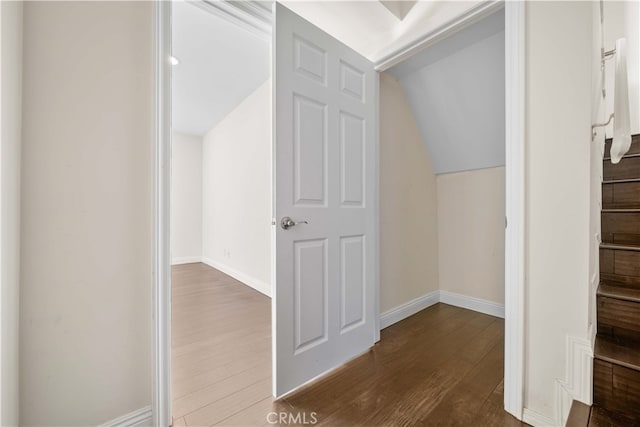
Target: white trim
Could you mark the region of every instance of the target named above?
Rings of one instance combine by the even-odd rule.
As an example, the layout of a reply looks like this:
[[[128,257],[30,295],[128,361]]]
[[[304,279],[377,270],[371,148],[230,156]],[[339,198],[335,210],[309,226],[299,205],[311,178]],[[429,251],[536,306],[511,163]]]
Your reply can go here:
[[[439,302],[502,318],[504,317],[504,306],[497,303],[482,299],[441,290],[435,290],[398,306],[381,314],[380,319],[380,328],[383,329],[409,317]]]
[[[191,256],[187,257],[176,257],[172,258],[172,260],[171,264],[173,265],[177,265],[193,263],[198,263],[203,262],[203,257],[201,256]]]
[[[537,427],[549,427],[558,425],[554,419],[527,408],[524,408],[522,412],[522,421],[532,426]]]
[[[244,29],[268,41],[271,41],[272,21],[272,9],[270,1],[254,1],[250,0],[240,1],[214,0],[202,0],[198,1],[189,1],[188,3],[208,12],[216,15],[239,27]]]
[[[441,290],[439,292],[439,301],[443,303],[467,309],[497,317],[504,318],[504,305],[483,299],[459,294],[447,291]]]
[[[439,302],[439,291],[436,290],[414,299],[381,314],[380,319],[380,328],[383,329],[409,317],[424,309],[429,307]]]
[[[202,262],[207,265],[220,271],[232,277],[246,285],[271,298],[271,285],[265,282],[252,276],[246,274],[227,265],[206,257],[202,257]]]
[[[583,339],[567,335],[565,353],[565,379],[556,379],[554,383],[554,400],[555,404],[553,417],[549,417],[527,408],[523,408],[523,421],[533,426],[547,427],[552,426],[557,427],[566,425],[571,406],[574,400],[590,405],[592,404],[592,379],[593,353],[590,339]]]
[[[131,427],[152,426],[152,410],[150,406],[147,406],[117,418],[109,421],[100,425],[100,427]]]
[[[392,52],[387,54],[376,61],[375,66],[376,71],[382,72],[403,61],[423,50],[449,37],[467,27],[483,19],[489,15],[504,7],[504,3],[500,0],[489,0],[474,6],[464,13],[438,27],[434,30],[419,38],[403,45]]]
[[[171,1],[154,1],[154,101],[153,182],[153,270],[152,306],[153,322],[152,353],[152,425],[158,427],[167,427],[171,425],[171,287],[170,222],[171,130]]]
[[[525,1],[507,1],[505,7],[505,98],[506,123],[505,164],[506,186],[506,217],[508,222],[505,232],[505,344],[504,409],[518,419],[522,419],[523,415],[524,384],[525,288],[525,107]]]
[[[375,118],[378,125],[375,127],[373,139],[374,147],[374,200],[372,201],[374,212],[374,228],[376,232],[374,238],[374,259],[376,267],[374,280],[374,311],[378,314],[374,319],[374,344],[380,341],[381,320],[380,309],[380,212],[380,125],[380,77],[379,73],[375,73],[375,80],[373,97],[375,105]]]
[[[592,405],[592,380],[593,358],[593,350],[590,337],[586,339],[569,336],[567,336],[566,343],[566,380],[558,380],[563,387],[568,391],[573,400],[577,400],[588,405]]]
[[[2,188],[2,163],[0,160],[0,424],[4,422],[3,413],[3,408],[5,404],[6,397],[4,397],[2,384],[4,384],[3,379],[5,352],[2,345],[6,334],[4,330],[6,326],[3,320],[4,314],[2,308],[2,297],[5,292],[4,288],[8,285],[2,281],[2,276],[3,267],[2,256],[3,238],[4,232],[2,224],[2,218],[4,195],[1,190]],[[2,149],[6,143],[1,137],[4,124],[2,117],[2,102],[0,102],[0,153],[5,150]],[[0,101],[2,98],[2,82],[3,78],[2,65],[2,50],[0,47]],[[2,4],[0,4],[0,39],[2,35]]]

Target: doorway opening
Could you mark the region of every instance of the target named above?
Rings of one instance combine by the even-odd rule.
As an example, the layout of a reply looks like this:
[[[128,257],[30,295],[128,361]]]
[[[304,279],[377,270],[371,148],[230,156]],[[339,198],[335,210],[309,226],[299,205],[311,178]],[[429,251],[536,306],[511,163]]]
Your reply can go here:
[[[516,228],[506,234],[506,246],[514,248],[514,263],[508,263],[506,270],[507,281],[512,281],[512,287],[505,286],[507,321],[505,327],[507,331],[505,338],[507,342],[505,352],[510,356],[505,358],[505,404],[510,413],[521,417],[522,379],[522,333],[521,329],[523,316],[522,307],[522,284],[520,278],[522,253],[517,246],[522,243],[522,199],[514,198],[514,187],[516,191],[522,184],[523,164],[514,164],[522,161],[521,133],[522,129],[521,87],[522,79],[520,66],[523,36],[518,25],[522,23],[523,10],[508,5],[506,9],[512,9],[506,22],[511,22],[511,30],[518,33],[513,42],[507,41],[507,75],[504,83],[507,88],[507,100],[515,108],[506,110],[507,120],[507,132],[506,175],[515,175],[515,179],[506,178],[506,210],[515,214],[509,217],[510,226],[515,222]],[[164,269],[170,262],[167,245],[168,215],[168,204],[164,195],[168,194],[167,183],[171,181],[162,172],[168,155],[165,151],[168,145],[163,142],[169,139],[163,134],[164,128],[159,126],[157,153],[158,159],[156,166],[156,181],[158,188],[156,199],[157,218],[156,227],[156,291],[154,305],[157,319],[154,346],[154,378],[156,382],[154,389],[154,414],[161,424],[165,424],[162,419],[169,419],[167,379],[171,376],[166,362],[168,353],[166,344],[171,342],[171,338],[166,333],[169,328],[165,321],[170,318],[167,314],[167,304],[170,300],[161,284],[170,282]],[[298,56],[295,71],[322,84],[327,82],[324,74],[328,69],[323,61],[330,57],[323,53],[323,48],[318,46],[321,42],[316,43],[314,39],[316,30],[309,29],[307,34],[292,33],[296,36],[289,39],[298,50],[287,49],[288,52],[297,52]],[[314,132],[295,134],[317,139],[317,135],[321,133],[323,120],[321,118],[324,111],[332,111],[323,109],[321,100],[313,99],[308,96],[301,96],[297,99],[298,115],[293,115],[293,119],[300,119],[302,112],[309,121],[310,131],[316,128]],[[358,77],[362,76],[357,67],[349,67],[349,61],[337,63],[342,67],[342,86],[338,90],[351,92],[349,96],[358,95],[363,87],[358,85]],[[297,255],[303,255],[310,260],[321,260],[326,252],[324,251],[325,239],[301,239],[302,244],[293,247],[300,251]],[[158,6],[158,51],[162,59],[162,52],[168,52],[166,37],[166,29],[170,27],[170,16],[164,6]],[[166,108],[162,101],[166,99],[167,79],[163,77],[163,69],[162,60],[159,60],[159,81],[158,122],[163,123],[162,117],[167,117]],[[312,195],[297,200],[305,202],[322,202],[322,191],[313,192],[318,189],[322,190],[322,181],[310,177],[308,189],[315,190],[302,196]],[[292,221],[299,223],[293,230],[303,230],[302,224],[315,223],[315,220],[307,221],[307,217],[295,215]],[[401,307],[389,317],[398,320],[413,308]],[[358,118],[346,113],[342,125],[357,123]],[[348,249],[352,247],[358,247],[358,242],[365,241],[351,238],[359,236],[347,236]],[[316,344],[324,341],[312,335],[310,340],[302,342],[303,346],[309,343]],[[313,322],[308,331],[322,333],[323,329]],[[462,303],[455,304],[454,300],[456,292],[449,291],[449,304],[462,305]],[[358,135],[359,126],[350,126],[351,135]],[[228,252],[222,251],[223,256],[234,258],[234,251]],[[291,61],[290,68],[294,68],[293,57],[284,57],[283,61]],[[498,310],[501,308],[485,304],[484,309]],[[313,297],[308,300],[312,312],[316,312],[312,305]],[[366,99],[375,99],[377,104],[377,93],[373,93],[373,98],[367,96]],[[310,263],[311,267],[321,267],[321,263]],[[469,17],[463,17],[457,25],[461,25]],[[444,293],[438,291],[437,297],[440,301]],[[352,256],[357,259],[358,251],[352,251]],[[180,66],[180,58],[176,57],[174,61]],[[383,65],[377,65],[377,69],[388,68]],[[304,26],[309,23],[299,22],[295,24]],[[280,64],[277,58],[273,64]],[[509,265],[517,267],[510,270]],[[402,84],[396,79],[397,86]],[[273,218],[281,218],[280,217],[274,214]],[[318,275],[312,275],[308,277],[318,277]],[[510,149],[510,140],[513,145]],[[449,27],[454,24],[447,23]],[[383,319],[383,324],[388,323]],[[511,312],[511,320],[508,319]],[[312,161],[314,156],[309,157]],[[506,403],[510,400],[511,404]]]
[[[407,58],[380,74],[380,96],[381,240],[381,308],[384,325],[394,313],[394,279],[402,283],[414,283],[413,294],[431,296],[430,300],[416,306],[420,309],[433,304],[454,306],[486,314],[487,325],[471,341],[487,340],[488,331],[499,329],[492,347],[475,355],[477,364],[493,351],[504,363],[505,309],[506,121],[505,114],[505,11],[501,8],[452,35]],[[494,395],[502,405],[504,376],[502,368],[483,378],[484,390],[475,390],[476,394]],[[462,422],[461,414],[449,414],[453,423]],[[411,248],[400,253],[392,248]],[[462,383],[467,374],[461,368]],[[382,343],[386,337],[382,330]]]
[[[250,420],[250,414],[256,407],[271,406],[271,282],[272,270],[271,203],[271,37],[269,32],[231,22],[220,9],[205,2],[176,1],[172,3],[172,37],[171,222],[171,313],[171,388],[173,425],[241,425],[253,422],[263,424],[265,419]]]

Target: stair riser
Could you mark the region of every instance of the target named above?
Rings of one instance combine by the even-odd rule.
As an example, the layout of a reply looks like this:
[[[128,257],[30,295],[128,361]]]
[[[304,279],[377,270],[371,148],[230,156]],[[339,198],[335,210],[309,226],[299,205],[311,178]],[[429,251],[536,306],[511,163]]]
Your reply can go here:
[[[640,246],[640,213],[614,212],[602,212],[601,217],[602,241],[605,243],[612,243],[628,245],[635,245]]]
[[[620,283],[630,287],[640,288],[640,252],[632,251],[605,249],[600,249],[600,264],[601,280]]]
[[[604,161],[603,172],[604,180],[631,179],[640,178],[640,157],[634,157],[632,158],[623,158],[619,163],[614,165],[609,161]]]
[[[629,301],[621,300],[614,298],[599,296],[597,298],[597,305],[598,325],[606,326],[610,326],[614,328],[621,328],[636,333],[638,337],[637,341],[640,341],[640,322],[637,321],[640,319],[640,303]]]
[[[630,148],[627,154],[635,154],[640,153],[640,136],[636,135],[632,135],[632,143]],[[605,152],[604,156],[606,157],[610,157],[610,154],[611,142],[605,142]]]
[[[628,182],[626,183],[603,184],[602,189],[602,200],[604,209],[640,208],[640,182]]]
[[[597,328],[597,335],[603,337],[608,338],[622,345],[632,345],[636,346],[640,345],[640,333],[621,328],[613,327],[609,325],[598,323]]]
[[[610,411],[616,411],[632,419],[636,420],[640,420],[640,372],[606,362],[596,359],[594,362],[594,375],[593,379],[594,383],[594,404],[598,405]]]

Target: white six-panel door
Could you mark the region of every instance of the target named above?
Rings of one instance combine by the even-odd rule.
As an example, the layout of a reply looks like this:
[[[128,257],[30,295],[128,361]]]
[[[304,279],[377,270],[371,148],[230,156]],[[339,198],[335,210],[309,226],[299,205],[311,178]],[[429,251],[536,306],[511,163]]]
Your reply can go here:
[[[280,396],[366,351],[375,343],[375,305],[377,229],[375,223],[376,169],[376,88],[378,77],[369,61],[276,2],[275,12],[273,56],[274,66],[273,86],[274,106],[274,201],[276,256],[274,307],[274,395]],[[298,223],[284,229],[280,223],[285,216]]]

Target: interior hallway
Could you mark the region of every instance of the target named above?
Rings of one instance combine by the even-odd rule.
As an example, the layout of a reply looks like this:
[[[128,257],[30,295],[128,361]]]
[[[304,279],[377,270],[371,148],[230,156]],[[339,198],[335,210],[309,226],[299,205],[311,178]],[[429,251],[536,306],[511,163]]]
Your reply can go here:
[[[284,411],[294,415],[306,413],[307,421],[315,411],[318,425],[337,426],[373,425],[482,426],[515,426],[524,425],[503,411],[503,389],[504,320],[440,303],[383,330],[380,342],[371,351],[346,365],[327,377],[278,402],[271,399],[271,342],[270,299],[224,274],[203,264],[187,264],[173,267],[173,405],[174,425],[203,426],[216,425],[239,426],[268,426],[267,413]]]

